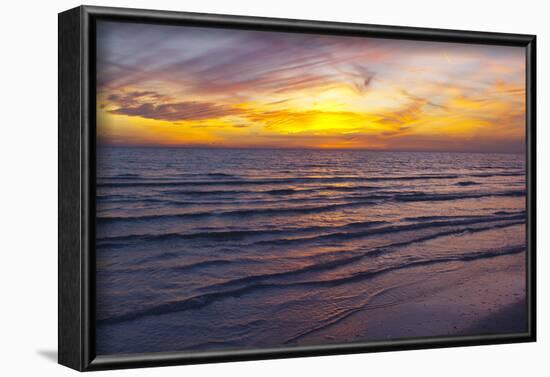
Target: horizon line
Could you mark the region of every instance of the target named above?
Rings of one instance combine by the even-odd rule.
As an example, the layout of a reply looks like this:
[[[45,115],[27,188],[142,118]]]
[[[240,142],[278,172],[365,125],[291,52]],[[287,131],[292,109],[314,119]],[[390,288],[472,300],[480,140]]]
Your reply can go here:
[[[428,149],[424,150],[412,149],[379,149],[357,148],[326,148],[304,147],[264,147],[244,146],[240,147],[220,146],[190,145],[173,145],[137,144],[130,145],[112,144],[96,144],[96,148],[132,148],[155,149],[185,149],[196,150],[200,149],[223,150],[293,150],[332,151],[345,151],[368,152],[388,152],[411,153],[467,153],[490,154],[526,154],[526,150],[520,151],[490,151],[468,150],[446,150]]]

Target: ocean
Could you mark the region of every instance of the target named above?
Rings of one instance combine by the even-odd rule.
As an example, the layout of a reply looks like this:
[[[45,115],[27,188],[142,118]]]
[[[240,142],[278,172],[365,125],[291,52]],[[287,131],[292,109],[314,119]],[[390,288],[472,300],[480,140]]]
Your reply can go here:
[[[191,352],[333,344],[417,337],[450,335],[462,322],[452,323],[459,308],[466,324],[484,318],[524,293],[524,288],[503,292],[473,281],[498,281],[499,289],[516,282],[524,271],[526,207],[525,156],[516,154],[385,152],[346,150],[286,150],[99,147],[97,153],[96,242],[96,351],[98,355],[150,352],[182,351]],[[429,323],[410,314],[423,311],[434,317]],[[466,326],[455,334],[477,336]],[[514,330],[502,327],[495,331],[505,332]],[[464,294],[443,292],[456,292],[462,285]]]

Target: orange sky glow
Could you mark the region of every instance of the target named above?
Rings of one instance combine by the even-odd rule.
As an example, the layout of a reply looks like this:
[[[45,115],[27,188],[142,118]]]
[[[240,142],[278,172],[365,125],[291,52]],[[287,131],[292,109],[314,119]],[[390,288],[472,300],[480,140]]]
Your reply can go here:
[[[523,48],[335,36],[106,22],[100,21],[97,26],[97,136],[99,145],[255,148],[329,148],[387,150],[523,152],[525,142],[525,52]]]

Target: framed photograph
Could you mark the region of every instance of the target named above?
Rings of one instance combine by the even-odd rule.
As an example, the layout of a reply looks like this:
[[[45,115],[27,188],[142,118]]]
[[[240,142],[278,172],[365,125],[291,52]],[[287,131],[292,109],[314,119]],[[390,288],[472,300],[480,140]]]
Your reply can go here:
[[[59,15],[59,363],[81,371],[120,368],[535,341],[535,35],[524,35],[80,6]]]

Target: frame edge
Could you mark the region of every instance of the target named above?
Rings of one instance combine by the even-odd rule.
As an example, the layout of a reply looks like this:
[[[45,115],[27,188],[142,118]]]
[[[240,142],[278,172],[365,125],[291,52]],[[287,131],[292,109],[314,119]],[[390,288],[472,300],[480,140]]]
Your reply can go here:
[[[529,40],[526,45],[526,127],[527,151],[527,169],[528,173],[527,190],[528,197],[527,206],[527,232],[528,258],[527,262],[528,272],[527,280],[528,292],[528,313],[529,325],[528,329],[530,341],[537,342],[537,265],[536,261],[537,227],[537,208],[536,203],[537,181],[537,166],[536,162],[537,156],[537,146],[536,142],[537,126],[536,116],[537,98],[536,94],[537,78],[537,72],[536,35],[531,35]]]
[[[130,8],[82,5],[83,12],[93,17],[100,17],[104,19],[113,18],[119,20],[125,18],[134,22],[143,23],[153,22],[168,24],[177,24],[185,20],[190,26],[213,26],[225,28],[251,29],[255,30],[339,35],[358,36],[369,36],[375,38],[382,38],[447,42],[517,46],[525,46],[533,39],[535,35],[512,33],[417,27],[411,26],[387,25],[319,20],[310,20],[254,16],[207,13]]]
[[[81,170],[80,166],[81,140],[81,65],[82,61],[81,50],[81,6],[58,14],[58,211],[58,363],[79,371],[83,370],[82,353],[84,341],[82,333],[82,318],[81,293],[82,281],[81,258]]]

